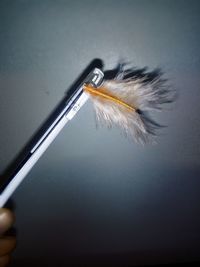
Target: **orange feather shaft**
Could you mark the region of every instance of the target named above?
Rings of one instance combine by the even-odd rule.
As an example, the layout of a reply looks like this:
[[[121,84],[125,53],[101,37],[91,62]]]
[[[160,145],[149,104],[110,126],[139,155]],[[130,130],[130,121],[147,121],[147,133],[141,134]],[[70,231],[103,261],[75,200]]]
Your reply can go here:
[[[86,84],[85,84],[83,88],[84,90],[85,91],[92,95],[97,96],[98,96],[102,97],[106,99],[114,102],[125,107],[131,111],[136,111],[136,109],[125,102],[119,98],[113,95],[104,87],[100,87],[96,89],[90,85]]]

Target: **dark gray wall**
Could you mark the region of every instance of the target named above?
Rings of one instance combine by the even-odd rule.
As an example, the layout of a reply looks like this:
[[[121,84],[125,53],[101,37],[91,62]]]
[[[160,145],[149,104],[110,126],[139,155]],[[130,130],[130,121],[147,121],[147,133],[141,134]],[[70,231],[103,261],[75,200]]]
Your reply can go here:
[[[21,264],[39,266],[37,260],[44,261],[43,266],[55,266],[58,259],[65,267],[70,261],[96,264],[101,262],[120,263],[123,267],[129,264],[198,260],[200,253],[200,193],[200,119],[200,74],[200,1],[38,1],[0,1],[0,126],[0,170],[3,170],[26,143],[62,98],[68,88],[93,58],[102,58],[107,69],[113,68],[121,57],[140,67],[162,67],[172,86],[179,92],[179,98],[171,110],[164,113],[154,114],[157,120],[169,126],[162,130],[157,145],[141,147],[123,138],[118,130],[96,129],[92,107],[90,103],[84,106],[72,122],[65,128],[31,172],[13,196],[15,207],[18,244],[13,259]]]

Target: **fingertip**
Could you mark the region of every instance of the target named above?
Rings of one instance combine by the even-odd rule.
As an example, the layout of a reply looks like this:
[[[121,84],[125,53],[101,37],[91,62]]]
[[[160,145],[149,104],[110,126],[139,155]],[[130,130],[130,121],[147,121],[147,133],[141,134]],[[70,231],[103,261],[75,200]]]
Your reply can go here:
[[[5,208],[1,208],[0,211],[0,234],[2,234],[8,230],[13,224],[15,220],[14,215],[10,210]]]

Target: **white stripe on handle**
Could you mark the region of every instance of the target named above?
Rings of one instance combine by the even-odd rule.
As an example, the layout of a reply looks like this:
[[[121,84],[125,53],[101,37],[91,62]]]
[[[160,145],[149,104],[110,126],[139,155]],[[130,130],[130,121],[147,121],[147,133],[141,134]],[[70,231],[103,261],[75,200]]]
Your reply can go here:
[[[63,117],[60,121],[55,127],[49,135],[32,155],[29,159],[19,171],[8,185],[0,196],[0,207],[4,207],[3,206],[19,185],[38,160],[46,150],[48,147],[56,137],[66,124],[68,122],[68,118],[64,115]]]

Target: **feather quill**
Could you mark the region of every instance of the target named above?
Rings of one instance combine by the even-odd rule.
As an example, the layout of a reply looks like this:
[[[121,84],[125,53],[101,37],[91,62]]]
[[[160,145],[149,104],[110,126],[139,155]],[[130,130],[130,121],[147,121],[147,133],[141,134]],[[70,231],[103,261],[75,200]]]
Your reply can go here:
[[[97,122],[102,125],[106,124],[110,128],[116,125],[120,127],[125,135],[125,136],[130,137],[138,143],[146,144],[144,143],[154,142],[157,130],[161,126],[149,117],[149,110],[161,110],[163,104],[171,102],[173,100],[170,89],[166,84],[166,80],[162,78],[162,73],[158,70],[151,72],[146,72],[146,68],[141,70],[130,68],[126,68],[126,64],[120,64],[118,73],[113,79],[105,80],[101,87],[95,88],[87,84],[84,87],[84,91],[89,94],[94,106]]]

